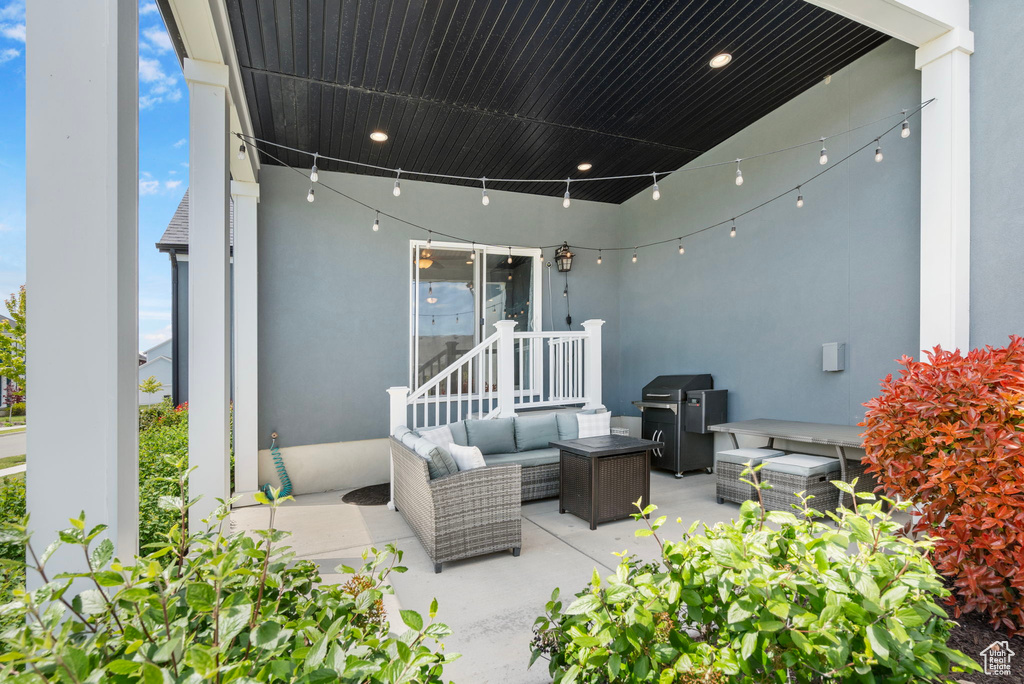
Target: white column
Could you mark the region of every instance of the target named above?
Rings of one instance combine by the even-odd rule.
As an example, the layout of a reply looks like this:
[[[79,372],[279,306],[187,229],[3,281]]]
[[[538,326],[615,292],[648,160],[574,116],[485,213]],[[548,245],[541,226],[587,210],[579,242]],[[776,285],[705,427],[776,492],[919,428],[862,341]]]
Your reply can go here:
[[[38,554],[83,510],[89,525],[104,524],[120,558],[130,559],[138,544],[138,329],[137,308],[138,255],[137,226],[138,166],[137,3],[111,0],[89,2],[27,3],[26,124],[27,270],[28,309],[27,388],[33,416],[27,438],[27,503],[35,536],[33,543]],[[50,573],[82,569],[83,560],[69,552],[55,554],[48,566]]]
[[[594,409],[603,408],[602,397],[602,329],[605,321],[597,319],[586,320],[582,325],[583,329],[587,333],[584,362],[584,386],[587,399],[584,409]]]
[[[234,211],[233,237],[234,355],[234,438],[235,472],[234,488],[236,494],[255,492],[258,488],[258,292],[257,232],[257,206],[259,199],[259,187],[257,183],[233,181],[231,187]]]
[[[389,397],[389,435],[393,435],[397,427],[406,425],[408,418],[407,399],[410,391],[409,387],[392,387],[387,390]],[[390,473],[389,478],[391,490],[390,499],[388,503],[389,509],[394,510],[394,490],[393,457],[389,452],[390,461],[389,466]]]
[[[921,112],[921,196],[920,349],[928,349],[940,344],[944,349],[969,349],[970,257],[970,118],[969,57],[973,49],[973,37],[970,32],[956,29],[920,47],[917,52],[917,66],[922,72],[922,100],[935,100]]]
[[[510,320],[502,320],[494,324],[499,334],[497,345],[497,374],[498,418],[515,417],[515,371],[514,332],[517,322]]]
[[[190,97],[189,228],[189,448],[190,466],[195,467],[190,480],[190,497],[203,497],[190,512],[190,524],[194,531],[202,528],[201,521],[217,507],[217,499],[229,497],[229,371],[228,130],[229,103],[227,93],[228,69],[225,65],[186,59],[184,69]]]

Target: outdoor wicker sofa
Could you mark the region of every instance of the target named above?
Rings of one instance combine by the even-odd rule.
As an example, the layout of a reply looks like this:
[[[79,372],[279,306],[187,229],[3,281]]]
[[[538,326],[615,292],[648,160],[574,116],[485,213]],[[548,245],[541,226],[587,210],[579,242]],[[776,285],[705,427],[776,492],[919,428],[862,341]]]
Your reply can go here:
[[[390,442],[394,468],[394,504],[413,530],[434,564],[435,573],[440,573],[444,562],[510,549],[518,557],[521,547],[521,488],[522,470],[520,465],[498,465],[459,472],[432,480],[429,476],[427,461],[392,436]]]

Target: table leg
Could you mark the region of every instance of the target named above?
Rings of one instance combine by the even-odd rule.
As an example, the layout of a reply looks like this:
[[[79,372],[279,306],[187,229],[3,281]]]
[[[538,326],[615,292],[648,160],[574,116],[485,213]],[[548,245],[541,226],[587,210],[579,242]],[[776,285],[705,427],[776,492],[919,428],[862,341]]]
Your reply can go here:
[[[645,452],[646,475],[643,505],[645,507],[650,504],[650,449]],[[645,517],[649,519],[649,514]]]
[[[590,466],[591,483],[589,495],[590,501],[590,530],[596,530],[597,526],[597,499],[599,491],[599,469],[597,459],[593,458],[588,458]]]
[[[566,511],[564,505],[564,489],[561,483],[565,483],[565,468],[566,452],[560,450],[560,475],[559,506],[559,513],[563,515]]]
[[[735,433],[729,432],[729,436],[731,440],[733,447],[733,449],[738,449],[739,447],[737,438]]]
[[[841,473],[841,478],[843,482],[849,482],[848,477],[846,456],[844,447],[837,445],[836,448],[837,455],[840,463]],[[851,503],[854,509],[856,509],[856,497],[851,494]],[[841,501],[845,493],[841,493],[840,497]]]

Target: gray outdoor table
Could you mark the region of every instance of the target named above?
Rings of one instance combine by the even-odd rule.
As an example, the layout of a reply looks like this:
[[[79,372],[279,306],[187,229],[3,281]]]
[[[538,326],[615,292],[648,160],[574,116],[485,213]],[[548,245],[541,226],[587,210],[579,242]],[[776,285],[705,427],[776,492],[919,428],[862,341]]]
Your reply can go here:
[[[862,448],[862,429],[854,426],[768,419],[754,419],[743,421],[723,423],[709,426],[710,431],[729,433],[734,448],[739,448],[736,435],[746,435],[768,438],[767,448],[774,448],[774,439],[783,439],[791,441],[834,446],[840,464],[842,481],[848,481],[846,448]]]

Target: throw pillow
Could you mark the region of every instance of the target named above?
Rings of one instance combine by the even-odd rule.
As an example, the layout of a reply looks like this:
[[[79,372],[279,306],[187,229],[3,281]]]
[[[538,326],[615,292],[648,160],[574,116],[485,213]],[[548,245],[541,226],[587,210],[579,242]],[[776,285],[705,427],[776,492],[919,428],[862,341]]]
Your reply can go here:
[[[515,452],[514,418],[499,418],[497,419],[467,420],[466,425],[468,441],[468,445],[478,447],[484,455]]]
[[[443,425],[439,427],[427,430],[420,430],[420,436],[444,448],[448,448],[454,441],[451,429],[448,425]]]
[[[458,472],[458,467],[448,450],[435,444],[419,436],[411,448],[419,456],[427,461],[429,477],[435,479]]]
[[[456,444],[463,446],[467,446],[468,444],[465,420],[461,420],[456,422],[447,424],[452,434],[452,441]]]
[[[514,418],[516,449],[520,452],[538,449],[548,448],[550,442],[559,439],[557,420],[554,414],[531,416],[518,416]]]
[[[576,417],[576,413],[563,412],[556,415],[558,435],[560,440],[572,440],[579,438],[579,425]]]
[[[609,410],[603,413],[591,414],[577,414],[577,418],[579,427],[579,438],[583,438],[601,436],[606,436],[610,434],[610,422],[611,414]]]
[[[454,443],[450,448],[451,455],[460,471],[470,470],[487,466],[484,458],[479,448],[474,446],[461,446]]]

